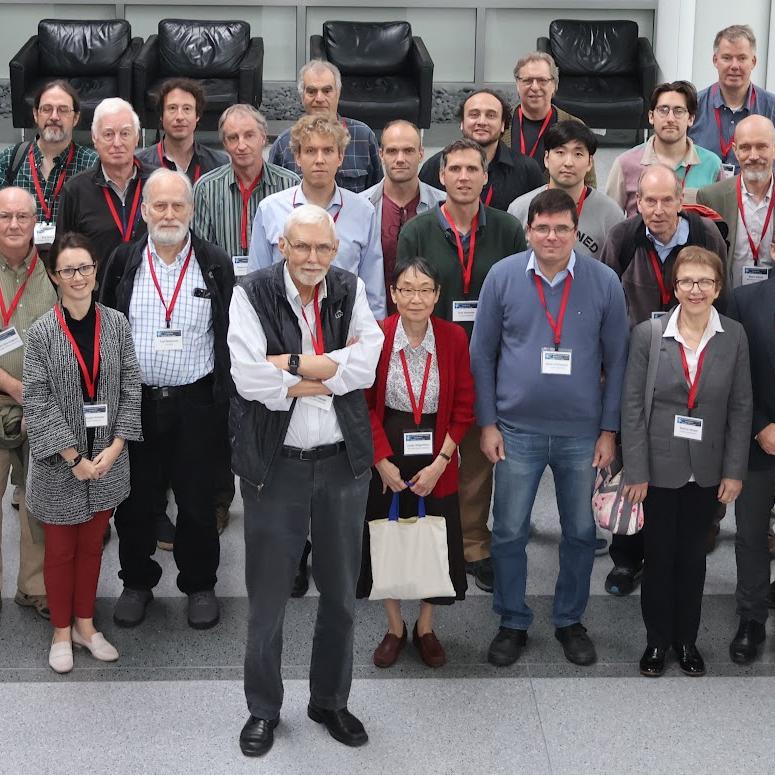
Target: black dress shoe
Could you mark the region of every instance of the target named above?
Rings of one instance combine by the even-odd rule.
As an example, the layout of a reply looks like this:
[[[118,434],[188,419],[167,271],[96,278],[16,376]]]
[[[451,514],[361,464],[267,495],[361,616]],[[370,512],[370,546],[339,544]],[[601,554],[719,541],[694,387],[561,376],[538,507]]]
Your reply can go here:
[[[307,593],[309,586],[309,578],[308,559],[312,547],[310,542],[306,540],[305,545],[300,561],[299,567],[293,585],[290,597],[297,598],[303,597]]]
[[[659,677],[664,673],[665,667],[666,648],[647,646],[639,662],[640,674],[647,677]]]
[[[502,627],[500,627],[498,632],[492,641],[489,648],[487,656],[488,662],[496,666],[502,667],[512,665],[519,657],[522,649],[525,645],[527,640],[527,631]]]
[[[586,628],[579,622],[568,626],[555,629],[555,637],[561,643],[566,659],[575,665],[586,666],[593,665],[597,658],[596,651],[593,643],[586,633]]]
[[[355,747],[364,745],[368,740],[368,736],[361,722],[345,708],[334,710],[322,709],[310,702],[308,706],[308,717],[314,721],[325,725],[330,735],[338,741],[348,746]]]
[[[636,569],[623,566],[615,566],[606,577],[604,586],[607,593],[616,596],[625,596],[631,594],[637,586],[642,576],[642,568]]]
[[[246,756],[252,757],[256,757],[264,755],[271,749],[274,739],[274,735],[273,731],[279,723],[279,719],[269,720],[257,718],[251,715],[241,731],[239,740],[242,753]]]
[[[766,636],[764,624],[751,620],[746,620],[741,618],[737,632],[729,647],[730,656],[733,662],[737,664],[744,665],[748,664],[756,658],[758,649],[758,645],[764,641]]]
[[[704,661],[695,644],[674,644],[673,647],[678,657],[679,667],[684,674],[692,677],[705,675],[706,670]]]
[[[489,593],[493,593],[494,581],[494,571],[491,558],[488,557],[481,560],[470,562],[466,562],[465,567],[466,572],[474,577],[475,584],[481,590]]]
[[[775,609],[775,582],[772,582],[767,596],[767,603],[769,608]]]

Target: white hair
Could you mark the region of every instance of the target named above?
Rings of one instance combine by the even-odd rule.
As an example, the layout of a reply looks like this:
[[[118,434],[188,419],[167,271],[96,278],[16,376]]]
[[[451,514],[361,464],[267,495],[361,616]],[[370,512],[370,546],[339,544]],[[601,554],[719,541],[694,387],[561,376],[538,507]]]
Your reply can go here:
[[[304,77],[309,72],[319,70],[326,70],[334,76],[336,90],[341,93],[342,87],[342,83],[341,74],[338,68],[333,64],[325,60],[313,59],[307,63],[299,70],[297,82],[297,88],[299,96],[302,97],[304,90]]]
[[[118,97],[113,97],[102,100],[95,109],[91,128],[92,136],[96,135],[98,131],[100,122],[108,115],[112,115],[124,111],[129,111],[131,115],[133,123],[138,139],[141,131],[139,118],[130,103]]]
[[[283,235],[285,239],[289,238],[291,230],[298,225],[318,225],[327,227],[330,231],[332,238],[336,239],[335,223],[331,215],[325,210],[317,205],[309,204],[305,204],[295,208],[285,221],[283,229]]]
[[[193,187],[187,175],[182,172],[164,167],[160,167],[153,171],[147,179],[142,190],[142,199],[145,204],[150,200],[150,190],[156,182],[160,184],[166,180],[175,179],[184,182],[186,192],[185,196],[188,204],[193,205]]]

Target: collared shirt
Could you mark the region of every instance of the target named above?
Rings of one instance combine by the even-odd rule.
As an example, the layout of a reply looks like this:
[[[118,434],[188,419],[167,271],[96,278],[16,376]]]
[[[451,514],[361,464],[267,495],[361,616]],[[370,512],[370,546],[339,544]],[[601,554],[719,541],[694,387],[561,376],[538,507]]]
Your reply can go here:
[[[195,140],[193,148],[193,154],[187,169],[180,169],[176,164],[167,154],[162,140],[138,152],[135,156],[150,170],[154,170],[163,166],[169,170],[185,172],[192,184],[196,183],[200,177],[211,171],[229,163],[229,157],[225,152],[212,149]]]
[[[422,414],[433,414],[437,412],[440,386],[433,325],[428,321],[426,333],[418,347],[412,347],[407,336],[400,317],[395,332],[387,374],[385,398],[385,405],[389,408],[404,412],[412,412],[413,408],[408,390],[400,353],[404,352],[415,402],[419,403],[428,356],[431,355],[431,365],[422,410]]]
[[[661,262],[664,263],[667,259],[674,247],[686,244],[689,238],[689,224],[688,219],[679,217],[678,221],[678,225],[673,235],[667,242],[663,243],[646,227],[645,230],[646,236],[653,245]]]
[[[336,181],[338,185],[355,193],[359,193],[379,182],[384,177],[379,154],[379,146],[374,133],[365,123],[351,118],[339,117],[338,119],[350,134],[350,141],[345,149],[342,165],[336,175]],[[268,161],[301,175],[301,171],[296,164],[290,146],[290,128],[275,140],[269,152]]]
[[[176,386],[190,384],[211,373],[214,367],[214,342],[211,298],[195,294],[195,290],[205,288],[204,281],[199,265],[193,252],[172,313],[170,327],[182,330],[182,349],[154,353],[153,344],[157,330],[166,328],[165,309],[152,278],[147,257],[150,250],[155,272],[165,303],[170,304],[191,245],[190,235],[170,266],[161,260],[150,237],[135,278],[128,316],[143,383],[152,386]]]
[[[203,175],[194,187],[194,216],[192,228],[197,236],[222,248],[232,257],[245,254],[241,245],[242,198],[232,165],[228,164]],[[299,178],[295,173],[265,162],[260,182],[250,196],[248,203],[247,238],[250,245],[252,222],[259,204],[264,198],[299,184]]]
[[[434,210],[436,214],[439,224],[449,237],[452,244],[456,243],[454,232],[452,226],[442,210],[442,203],[438,203]],[[482,229],[486,227],[486,208],[480,200],[479,207],[477,225],[477,233]],[[467,251],[470,241],[471,230],[463,234],[458,230],[460,236],[463,249]]]
[[[4,256],[0,253],[0,289],[6,308],[10,308],[14,296],[26,280],[25,290],[10,320],[9,326],[14,326],[25,345],[27,341],[27,331],[34,322],[52,308],[57,298],[56,291],[47,273],[43,263],[39,258],[33,272],[27,280],[27,274],[36,254],[34,246],[18,267],[11,267]],[[0,356],[0,367],[15,379],[22,381],[24,348],[20,347]],[[0,392],[0,405],[16,404],[15,400]]]
[[[261,402],[271,411],[288,411],[295,400],[287,395],[288,389],[302,380],[266,361],[267,342],[259,317],[243,289],[238,285],[233,292],[229,313],[228,341],[231,357],[231,372],[237,391],[245,400]],[[384,338],[369,308],[363,283],[359,278],[347,340],[358,337],[354,345],[325,353],[338,366],[335,376],[321,382],[336,396],[372,386]],[[303,400],[297,399],[284,441],[286,445],[307,449],[343,440],[334,409],[324,410]],[[309,322],[315,320],[314,299],[303,308],[300,296],[285,265],[283,272],[286,296],[298,320],[301,336],[301,354],[314,355],[311,333],[302,314],[302,308]],[[321,283],[321,299],[326,297],[326,280]]]
[[[734,111],[725,105],[718,82],[698,93],[698,108],[693,125],[689,128],[688,133],[695,143],[715,153],[725,162],[734,165],[735,173],[739,172],[739,165],[733,149],[730,149],[726,159],[722,158],[721,141],[719,128],[716,122],[715,110],[718,108],[724,143],[732,140],[736,126],[742,120],[752,114],[764,115],[775,122],[775,94],[752,84],[741,108]]]
[[[45,201],[52,212],[52,220],[56,220],[59,204],[59,197],[54,198],[54,193],[61,172],[66,162],[71,145],[54,158],[54,164],[48,178],[43,175],[43,155],[37,142],[32,142],[33,157]],[[14,179],[11,184],[30,192],[36,200],[37,221],[46,222],[45,212],[37,196],[27,152],[25,154]],[[67,167],[65,181],[78,173],[94,166],[99,158],[93,149],[74,143],[75,151],[72,161]],[[0,186],[5,186],[8,169],[13,162],[13,151],[15,146],[9,146],[0,152]]]
[[[380,230],[373,205],[366,199],[336,185],[332,198],[325,209],[336,219],[335,225],[339,248],[332,264],[351,272],[363,280],[371,309],[377,319],[383,319],[386,315],[385,293],[382,250],[380,240]],[[268,197],[260,202],[254,218],[248,265],[250,272],[284,260],[279,248],[279,239],[282,235],[285,221],[294,208],[307,203],[302,184]]]
[[[126,196],[131,184],[137,176],[138,170],[137,166],[133,164],[132,173],[123,186],[121,186],[110,178],[102,164],[101,166],[101,170],[106,184],[118,197],[123,205],[126,206]]]
[[[733,247],[732,274],[732,284],[734,288],[742,284],[743,267],[754,265],[753,257],[748,238],[749,232],[754,245],[759,245],[759,265],[771,267],[775,264],[770,255],[770,248],[773,238],[773,221],[775,221],[775,212],[767,227],[766,231],[762,233],[767,213],[773,194],[773,185],[775,178],[771,178],[770,184],[766,194],[760,202],[756,202],[752,194],[750,194],[744,181],[741,176],[741,188],[745,221],[744,225],[738,207],[735,243]]]
[[[531,250],[526,267],[526,275],[529,276],[531,270],[552,288],[563,282],[569,274],[573,278],[576,261],[575,250],[571,252],[567,267],[559,272],[550,280],[541,270],[537,262],[534,251]]]

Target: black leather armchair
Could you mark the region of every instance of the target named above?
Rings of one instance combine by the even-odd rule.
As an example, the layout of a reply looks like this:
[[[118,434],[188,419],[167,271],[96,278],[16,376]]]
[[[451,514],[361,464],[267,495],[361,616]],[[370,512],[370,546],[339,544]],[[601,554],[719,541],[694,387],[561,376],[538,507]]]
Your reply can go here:
[[[157,98],[160,86],[167,79],[173,77],[186,77],[197,81],[205,90],[206,108],[199,124],[199,129],[216,130],[220,113],[234,103],[244,103],[259,107],[261,103],[264,46],[263,38],[250,38],[250,25],[243,21],[198,21],[178,19],[163,19],[158,26],[158,34],[150,36],[143,46],[135,61],[134,72],[135,109],[143,127],[158,127]]]
[[[648,38],[638,37],[637,23],[630,21],[590,21],[559,19],[550,23],[549,37],[538,37],[537,49],[552,55],[559,69],[559,85],[554,100],[559,107],[576,116],[592,127],[616,129],[639,129],[648,127],[648,108],[650,96],[656,85],[658,65]]]
[[[31,37],[11,60],[9,66],[10,73],[13,127],[22,128],[34,127],[32,110],[35,93],[46,82],[56,79],[65,79],[78,91],[81,104],[80,126],[85,129],[90,126],[95,108],[104,98],[117,96],[132,102],[132,63],[142,44],[142,38],[132,38],[130,23],[122,19],[101,21],[44,19],[38,23],[38,34]]]
[[[366,22],[328,21],[324,23],[322,35],[312,35],[310,39],[310,58],[330,61],[338,67],[342,76],[342,91],[338,111],[344,116],[363,121],[373,129],[381,129],[392,120],[402,118],[411,121],[421,128],[429,128],[431,119],[432,91],[434,64],[421,38],[413,35],[408,22]]]

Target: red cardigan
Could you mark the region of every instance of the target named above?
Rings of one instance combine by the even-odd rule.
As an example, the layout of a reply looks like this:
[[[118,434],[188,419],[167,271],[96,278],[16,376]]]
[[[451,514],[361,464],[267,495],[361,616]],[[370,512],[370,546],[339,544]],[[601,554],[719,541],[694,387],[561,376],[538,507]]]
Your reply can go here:
[[[458,444],[474,421],[474,382],[470,367],[468,342],[464,329],[457,324],[430,317],[434,333],[439,375],[439,400],[434,437],[434,455],[438,455],[447,434]],[[384,343],[373,386],[365,392],[369,409],[375,453],[374,463],[394,454],[384,431],[385,395],[388,369],[399,317],[396,313],[383,321]],[[442,497],[455,493],[458,487],[458,467],[455,457],[438,480],[432,495]]]

